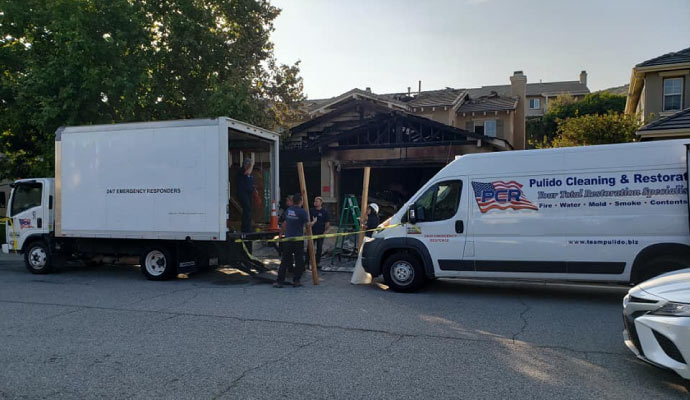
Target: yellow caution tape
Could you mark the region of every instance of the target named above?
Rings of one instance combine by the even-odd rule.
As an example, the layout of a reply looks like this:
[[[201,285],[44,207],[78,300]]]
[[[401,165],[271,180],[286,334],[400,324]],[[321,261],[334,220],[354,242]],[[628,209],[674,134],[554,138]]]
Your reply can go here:
[[[313,235],[309,236],[302,236],[285,238],[271,239],[267,240],[263,239],[236,239],[235,242],[239,243],[259,241],[273,243],[293,241],[314,240],[312,239],[329,238],[336,237],[353,235],[357,235],[361,233],[372,232],[377,232],[396,227],[402,224],[394,224],[384,227],[380,227],[372,229],[367,230],[363,230],[351,232],[346,232],[326,234]]]
[[[17,237],[16,232],[15,234],[13,222],[11,218],[7,218],[3,217],[1,218],[0,219],[0,223],[5,222],[7,222],[10,226],[12,235],[13,245],[13,250],[16,252],[18,248]]]
[[[253,256],[253,254],[249,252],[244,242],[245,241],[239,241],[238,239],[238,242],[241,242],[243,249],[247,256],[252,260],[260,263],[263,264],[263,262],[259,259],[257,257]]]

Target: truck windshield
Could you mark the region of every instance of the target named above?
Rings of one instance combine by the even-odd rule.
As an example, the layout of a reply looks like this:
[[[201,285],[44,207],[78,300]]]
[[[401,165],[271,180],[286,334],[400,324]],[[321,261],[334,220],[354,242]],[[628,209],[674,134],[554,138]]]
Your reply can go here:
[[[27,210],[41,205],[42,184],[38,183],[22,183],[15,187],[12,197],[10,216],[13,216]]]

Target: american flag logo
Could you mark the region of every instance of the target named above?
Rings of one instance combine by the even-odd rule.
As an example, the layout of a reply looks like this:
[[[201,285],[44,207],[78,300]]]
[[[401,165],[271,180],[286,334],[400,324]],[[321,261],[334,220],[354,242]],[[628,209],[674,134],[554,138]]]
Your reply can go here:
[[[505,210],[510,209],[516,210],[525,209],[538,210],[538,208],[526,198],[521,188],[523,185],[513,180],[507,182],[501,181],[496,181],[488,183],[478,182],[472,182],[472,186],[474,190],[477,203],[481,212],[485,213],[493,209]]]
[[[20,229],[28,229],[33,228],[31,221],[31,219],[19,219],[20,227]]]

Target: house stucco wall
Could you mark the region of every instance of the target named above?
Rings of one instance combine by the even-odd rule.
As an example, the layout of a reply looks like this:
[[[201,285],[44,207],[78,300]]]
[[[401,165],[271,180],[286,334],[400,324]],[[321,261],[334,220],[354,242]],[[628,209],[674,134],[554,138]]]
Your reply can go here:
[[[640,109],[644,123],[648,123],[661,117],[673,114],[675,112],[663,112],[663,82],[665,78],[672,78],[679,77],[683,78],[682,109],[690,107],[690,70],[679,70],[677,71],[649,72],[645,74],[644,83],[644,87],[640,102],[641,106]]]
[[[437,122],[452,126],[453,121],[451,107],[438,106],[436,107],[424,107],[416,108],[417,111],[413,114],[433,120]]]
[[[502,128],[499,129],[499,124],[497,121],[497,137],[506,140],[512,144],[514,139],[514,123],[515,113],[513,112],[506,113],[506,111],[502,111],[500,112],[487,112],[485,116],[483,113],[476,113],[473,117],[470,113],[464,116],[461,113],[456,116],[455,122],[455,126],[462,129],[466,129],[467,122],[472,121],[498,120],[502,121]]]

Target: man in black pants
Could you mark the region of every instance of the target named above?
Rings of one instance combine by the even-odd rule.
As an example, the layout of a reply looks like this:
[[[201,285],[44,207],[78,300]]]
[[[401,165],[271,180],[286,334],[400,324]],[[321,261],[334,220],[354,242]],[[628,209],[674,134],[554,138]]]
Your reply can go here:
[[[287,241],[283,242],[283,248],[281,264],[279,268],[277,282],[272,285],[277,288],[282,288],[285,282],[285,278],[288,267],[294,263],[293,286],[296,287],[301,286],[300,280],[304,269],[304,240],[296,240],[292,241]],[[302,208],[303,202],[301,194],[294,194],[293,199],[294,205],[288,208],[285,215],[285,238],[299,237],[304,235],[304,227],[307,222],[312,226],[315,221],[309,223],[306,211]]]
[[[315,206],[310,211],[310,216],[317,219],[312,228],[312,235],[320,235],[328,232],[330,225],[330,216],[326,209],[322,207],[323,201],[321,197],[315,197],[313,205]],[[324,238],[319,238],[314,240],[316,249],[315,257],[316,259],[317,268],[320,269],[320,261],[323,249]]]
[[[253,162],[251,158],[245,158],[241,170],[238,174],[237,191],[237,196],[242,209],[241,224],[241,232],[246,233],[252,231],[252,197],[255,190],[252,172],[253,170]],[[247,241],[246,245],[250,254],[252,251],[252,243]]]

